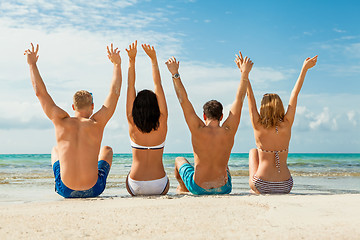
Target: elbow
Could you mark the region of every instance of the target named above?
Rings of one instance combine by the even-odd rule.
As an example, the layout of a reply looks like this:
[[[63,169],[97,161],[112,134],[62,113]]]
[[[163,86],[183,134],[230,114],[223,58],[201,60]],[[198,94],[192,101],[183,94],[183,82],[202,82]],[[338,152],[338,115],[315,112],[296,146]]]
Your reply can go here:
[[[121,88],[122,87],[116,87],[112,88],[112,92],[111,90],[112,94],[113,94],[118,97],[120,96]]]
[[[43,96],[46,94],[44,92],[37,89],[35,89],[35,94],[38,98]]]
[[[38,97],[42,96],[40,95],[42,94],[38,91],[35,91],[35,95]]]

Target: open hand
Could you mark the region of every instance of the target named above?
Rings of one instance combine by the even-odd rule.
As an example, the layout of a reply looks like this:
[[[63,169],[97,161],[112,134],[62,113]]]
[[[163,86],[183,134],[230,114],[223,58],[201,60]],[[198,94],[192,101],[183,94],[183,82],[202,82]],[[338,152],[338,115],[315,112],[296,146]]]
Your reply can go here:
[[[137,53],[137,39],[136,41],[129,45],[129,50],[127,49],[125,49],[127,52],[130,60],[135,60]]]
[[[113,49],[113,43],[111,43],[111,47],[110,50],[108,45],[107,47],[107,51],[109,60],[114,64],[120,65],[121,63],[120,51],[117,49],[119,48]]]
[[[303,64],[303,69],[307,70],[315,66],[317,62],[317,59],[318,55],[317,55],[312,58],[306,58]]]
[[[165,64],[167,65],[168,69],[173,76],[175,74],[178,73],[179,65],[179,61],[176,61],[176,58],[174,57],[170,58],[169,59]]]
[[[154,46],[146,45],[147,44],[143,44],[141,45],[146,54],[150,57],[151,60],[156,60],[156,52],[154,48]]]
[[[36,64],[37,61],[39,57],[37,54],[39,49],[39,45],[37,43],[36,50],[33,49],[35,49],[33,43],[31,43],[32,49],[32,50],[29,49],[25,50],[24,55],[28,56],[27,57],[27,61],[29,65]]]
[[[246,55],[245,60],[243,57],[241,52],[239,50],[239,55],[236,55],[236,56],[235,60],[234,60],[241,72],[242,73],[247,74],[251,71],[253,64],[253,63]]]

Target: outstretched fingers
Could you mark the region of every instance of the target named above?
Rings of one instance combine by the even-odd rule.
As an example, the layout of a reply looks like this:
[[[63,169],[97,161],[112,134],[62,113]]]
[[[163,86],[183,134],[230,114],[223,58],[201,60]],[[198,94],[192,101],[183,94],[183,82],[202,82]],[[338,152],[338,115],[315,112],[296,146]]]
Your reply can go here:
[[[109,46],[107,46],[107,51],[109,57],[111,54],[109,48]]]
[[[29,43],[31,44],[31,48],[28,49],[24,51],[24,56],[25,54],[27,56],[27,60],[28,64],[32,64],[36,63],[39,57],[37,54],[39,49],[39,45],[37,43],[36,48],[36,50],[34,45],[33,43]]]
[[[164,63],[168,65],[169,64],[174,63],[179,64],[179,60],[178,62],[174,56],[170,58]]]
[[[241,57],[239,57],[241,61],[243,61],[243,57],[241,51],[239,51],[239,56]]]

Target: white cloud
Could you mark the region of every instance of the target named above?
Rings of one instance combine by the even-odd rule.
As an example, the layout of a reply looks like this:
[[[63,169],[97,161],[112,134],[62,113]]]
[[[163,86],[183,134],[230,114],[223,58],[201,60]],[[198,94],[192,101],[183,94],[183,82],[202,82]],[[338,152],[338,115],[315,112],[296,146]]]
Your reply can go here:
[[[360,43],[355,43],[351,44],[345,47],[345,53],[349,54],[352,57],[360,58]]]
[[[356,117],[357,115],[355,111],[354,110],[350,110],[352,111],[347,112],[347,116],[350,123],[355,127],[357,126],[357,121]]]
[[[341,29],[335,28],[332,30],[338,33],[345,33],[346,31]]]
[[[344,107],[343,104],[337,101],[343,96],[339,95],[335,97],[333,96],[321,95],[319,96],[313,96],[313,97],[305,96],[307,104],[307,106],[302,105],[297,107],[295,120],[294,125],[294,129],[297,131],[302,131],[306,132],[311,131],[317,131],[321,132],[325,131],[340,132],[349,132],[354,131],[354,129],[357,125],[359,114],[358,110],[350,109]],[[315,105],[310,103],[310,98],[314,102],[314,97],[324,99],[320,102]],[[329,106],[323,106],[322,102],[328,102]],[[355,96],[349,96],[349,102]]]
[[[310,128],[314,130],[317,129],[322,128],[328,130],[337,130],[338,126],[336,117],[332,117],[328,107],[324,107],[323,111],[319,114],[318,115],[314,115],[315,120],[311,121],[309,124]]]
[[[283,70],[285,69],[276,69],[269,67],[254,67],[251,73],[251,77],[255,82],[264,83],[275,82],[285,80],[289,78],[295,72],[297,72],[293,69]]]

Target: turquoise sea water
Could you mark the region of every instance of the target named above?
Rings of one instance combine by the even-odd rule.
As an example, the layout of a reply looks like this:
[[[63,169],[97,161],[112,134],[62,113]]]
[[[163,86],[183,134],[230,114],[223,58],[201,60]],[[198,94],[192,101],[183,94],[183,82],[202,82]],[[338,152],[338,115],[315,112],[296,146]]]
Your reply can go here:
[[[360,193],[360,154],[300,154],[290,153],[288,157],[288,165],[294,179],[294,187],[292,191],[293,194],[330,194],[353,193]],[[54,193],[54,181],[49,154],[10,154],[8,155],[0,154],[0,203],[52,200],[57,199],[62,199],[58,195]],[[124,197],[128,196],[124,183],[131,166],[131,154],[115,154],[112,168],[109,175],[107,187],[102,196],[117,196]],[[248,181],[248,154],[232,153],[229,162],[229,166],[233,179],[233,190],[232,194],[246,194],[249,192]],[[193,154],[178,154],[164,154],[164,165],[171,182],[171,186],[169,194],[175,194],[177,183],[174,177],[174,159],[179,156],[183,156],[193,163]]]

